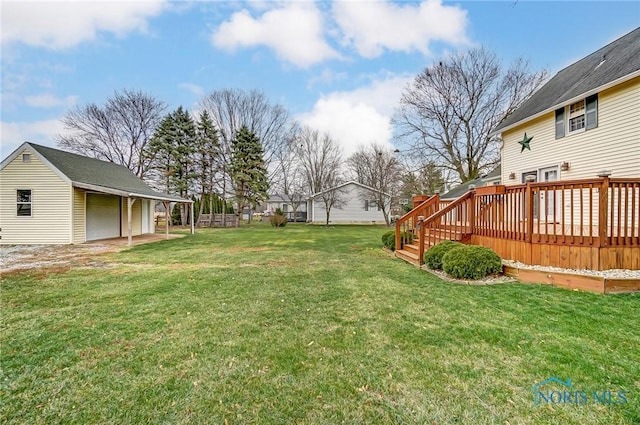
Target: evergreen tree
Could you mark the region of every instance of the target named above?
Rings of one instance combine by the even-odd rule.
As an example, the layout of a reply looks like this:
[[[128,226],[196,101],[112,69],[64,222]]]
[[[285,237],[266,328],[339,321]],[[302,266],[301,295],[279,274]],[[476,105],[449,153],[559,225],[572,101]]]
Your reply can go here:
[[[241,215],[245,206],[254,207],[261,201],[266,199],[268,187],[267,172],[263,156],[263,149],[259,139],[254,133],[250,132],[246,126],[242,126],[232,141],[231,148],[231,154],[230,173],[234,188],[239,211]],[[249,223],[251,220],[251,214],[249,214]]]
[[[179,107],[178,109],[164,118],[155,133],[149,146],[149,156],[156,158],[155,168],[161,170],[165,178],[166,192],[177,194],[184,198],[189,198],[189,190],[196,175],[193,166],[196,142],[196,125],[186,109]],[[187,225],[187,205],[183,203],[180,206],[180,214],[182,225]]]
[[[214,187],[215,174],[217,170],[217,162],[219,158],[220,145],[217,131],[209,114],[206,110],[201,113],[200,118],[197,124],[197,150],[199,170],[200,190],[201,194],[199,206],[199,216],[208,207],[208,211],[213,211]],[[208,198],[209,203],[205,205],[204,198]]]

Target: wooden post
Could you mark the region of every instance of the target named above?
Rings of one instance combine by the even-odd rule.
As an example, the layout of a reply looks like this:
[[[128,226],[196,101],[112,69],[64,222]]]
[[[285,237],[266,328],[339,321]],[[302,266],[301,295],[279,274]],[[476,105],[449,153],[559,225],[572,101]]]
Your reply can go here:
[[[533,225],[534,206],[533,193],[532,186],[533,180],[527,178],[526,185],[525,199],[526,207],[526,218],[525,241],[529,243],[532,243]]]
[[[476,210],[475,205],[475,198],[476,186],[473,184],[469,186],[470,190],[470,199],[468,204],[469,206],[468,216],[469,226],[469,233],[471,236],[474,232],[475,224],[475,214]]]
[[[425,241],[425,227],[424,216],[419,216],[417,225],[418,227],[418,244],[419,248],[418,253],[418,266],[422,265],[424,261]]]
[[[190,211],[190,218],[191,226],[190,230],[191,234],[194,234],[195,232],[194,213],[194,203],[190,203],[189,205]]]
[[[163,203],[165,207],[165,233],[166,239],[169,239],[169,233],[170,213],[170,202],[166,201],[163,202]]]
[[[134,198],[128,197],[127,200],[127,209],[128,231],[128,246],[131,247],[132,245],[132,211],[133,203],[134,205],[136,199]]]
[[[598,174],[601,179],[599,193],[598,218],[598,226],[599,246],[604,247],[608,246],[608,214],[609,196],[608,191],[610,182],[609,179],[610,172],[605,171]]]
[[[401,229],[400,222],[396,220],[395,225],[396,230],[395,231],[395,249],[398,250],[400,249],[401,245]]]

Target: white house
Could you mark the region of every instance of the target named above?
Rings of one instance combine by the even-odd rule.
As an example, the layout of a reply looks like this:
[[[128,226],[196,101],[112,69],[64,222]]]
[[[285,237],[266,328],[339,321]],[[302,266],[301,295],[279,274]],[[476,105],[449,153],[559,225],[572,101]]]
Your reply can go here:
[[[382,205],[378,205],[377,199],[380,192],[373,188],[354,181],[350,181],[321,192],[315,194],[310,197],[307,202],[307,220],[312,223],[317,224],[325,224],[327,210],[325,200],[329,194],[335,196],[339,200],[330,208],[329,221],[330,224],[385,224],[385,218],[382,209]],[[391,202],[391,196],[387,194],[383,194],[387,213],[389,213]]]
[[[31,143],[25,142],[0,163],[0,244],[74,244],[103,239],[139,235],[155,232],[154,213],[155,201],[192,203],[182,198],[154,191],[127,168],[123,166]]]

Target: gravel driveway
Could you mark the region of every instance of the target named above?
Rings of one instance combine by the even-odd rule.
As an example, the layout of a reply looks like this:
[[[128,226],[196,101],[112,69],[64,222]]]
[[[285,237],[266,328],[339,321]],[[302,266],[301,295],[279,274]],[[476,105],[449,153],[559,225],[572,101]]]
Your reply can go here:
[[[68,269],[78,267],[102,267],[106,264],[100,260],[100,254],[117,252],[128,248],[126,238],[118,238],[75,245],[6,245],[0,246],[0,270],[3,274],[21,271],[27,271],[51,269]],[[165,235],[155,234],[134,237],[134,245],[154,242],[165,239]],[[177,238],[185,235],[169,234],[169,238]]]

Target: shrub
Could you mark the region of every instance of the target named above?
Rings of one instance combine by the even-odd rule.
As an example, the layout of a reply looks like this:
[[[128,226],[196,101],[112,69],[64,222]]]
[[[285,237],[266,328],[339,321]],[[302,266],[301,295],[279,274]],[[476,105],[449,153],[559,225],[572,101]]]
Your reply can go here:
[[[395,230],[390,230],[382,235],[382,242],[384,247],[390,250],[394,250],[395,248]]]
[[[455,248],[464,246],[462,243],[453,241],[446,240],[439,243],[427,250],[424,256],[424,260],[426,265],[430,268],[435,270],[439,270],[443,268],[443,258],[446,253]]]
[[[489,248],[480,246],[467,245],[455,248],[446,253],[442,259],[443,265],[443,270],[452,277],[460,279],[480,279],[492,274],[500,273],[502,270],[501,258],[494,251]]]
[[[286,226],[287,222],[287,220],[285,215],[283,211],[279,208],[277,208],[275,212],[270,218],[270,222],[273,227],[282,227]]]

